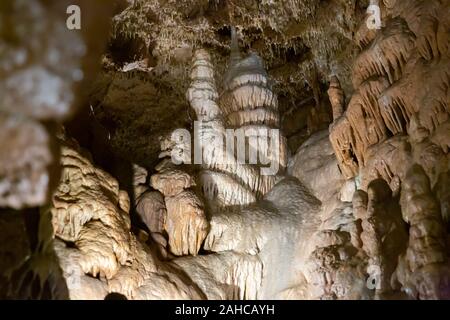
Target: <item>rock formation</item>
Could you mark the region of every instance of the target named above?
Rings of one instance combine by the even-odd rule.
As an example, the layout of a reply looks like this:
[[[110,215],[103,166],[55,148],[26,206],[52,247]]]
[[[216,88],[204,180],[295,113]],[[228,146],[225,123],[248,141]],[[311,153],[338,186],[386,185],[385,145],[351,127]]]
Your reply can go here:
[[[230,63],[230,68],[225,76],[223,87],[225,91],[221,94],[219,106],[216,101],[218,97],[212,65],[208,53],[202,49],[194,54],[193,69],[191,75],[192,83],[188,93],[188,99],[196,114],[200,126],[198,136],[194,136],[200,145],[199,149],[194,151],[201,153],[200,158],[204,168],[200,178],[205,197],[214,205],[221,207],[244,205],[254,203],[270,190],[275,184],[275,175],[264,174],[263,165],[272,164],[276,170],[275,174],[283,170],[286,166],[286,143],[276,130],[277,135],[271,135],[270,129],[279,129],[278,103],[276,95],[271,91],[267,74],[263,68],[262,62],[258,56],[252,55],[246,59],[241,59],[236,37],[234,33]],[[250,153],[256,153],[258,158],[251,161]],[[261,150],[257,149],[263,142],[265,146]]]
[[[150,252],[130,231],[130,219],[129,215],[130,205],[127,193],[119,189],[118,182],[110,175],[92,164],[88,154],[84,154],[74,142],[68,141],[63,144],[61,161],[62,169],[61,183],[53,197],[51,212],[55,241],[55,250],[60,260],[68,286],[70,299],[103,299],[108,293],[115,292],[125,295],[129,299],[190,299],[201,298],[201,294],[196,287],[170,267],[161,263],[154,253]]]
[[[160,192],[164,199],[164,203],[154,203],[148,207],[151,211],[144,212],[146,216],[153,215],[152,219],[164,220],[163,229],[155,232],[167,234],[168,240],[168,247],[171,252],[177,256],[188,255],[197,255],[205,238],[206,238],[209,228],[209,224],[206,218],[205,207],[202,200],[194,188],[196,184],[194,177],[188,168],[178,167],[171,162],[173,158],[164,158],[157,168],[158,172],[151,176],[150,180],[152,187]],[[152,193],[153,201],[156,197],[160,199],[159,195]],[[163,209],[167,213],[163,216],[161,216]],[[140,204],[146,199],[144,198],[140,200]],[[155,204],[159,211],[155,211]],[[149,230],[152,231],[148,223]]]
[[[0,299],[110,299],[116,295],[127,299],[325,299],[450,299],[450,155],[450,35],[449,0],[403,0],[365,1],[202,1],[135,0],[102,4],[85,0],[74,1],[82,13],[81,30],[68,28],[68,1],[16,0],[0,5],[0,99],[0,254]]]
[[[28,238],[29,246],[27,250],[22,248],[19,240],[14,259],[6,260],[12,264],[5,264],[2,272],[7,281],[0,283],[3,298],[39,299],[60,299],[67,298],[67,287],[61,279],[61,272],[47,234],[40,235],[41,225],[49,224],[49,220],[40,217],[39,207],[47,205],[52,193],[59,181],[59,158],[58,143],[55,136],[59,124],[75,113],[82,103],[82,92],[86,92],[89,84],[99,68],[97,60],[103,52],[106,41],[108,21],[112,12],[111,8],[102,8],[99,4],[81,0],[77,3],[85,10],[84,24],[85,28],[73,33],[67,28],[65,12],[71,1],[47,2],[38,1],[7,1],[0,9],[0,45],[2,53],[0,64],[0,73],[2,80],[0,84],[0,132],[4,141],[0,158],[0,215],[2,219],[12,213],[19,215],[16,221],[10,225],[20,226],[13,235]],[[96,24],[96,34],[87,31]],[[28,227],[24,230],[20,228],[21,220]],[[6,219],[4,225],[6,230],[10,222]],[[102,16],[96,17],[101,10]]]
[[[419,1],[406,1],[401,4],[397,3],[387,7],[386,25],[375,34],[363,24],[359,33],[366,41],[360,40],[362,50],[353,66],[353,84],[356,91],[351,100],[342,118],[336,119],[331,128],[331,138],[343,172],[349,177],[359,175],[359,169],[365,169],[370,161],[368,154],[378,154],[382,144],[390,144],[390,137],[406,134],[412,120],[424,130],[429,131],[425,135],[431,140],[435,131],[440,132],[447,126],[449,111],[447,95],[449,79],[448,74],[448,51],[441,52],[433,48],[434,44],[428,44],[431,51],[428,55],[424,51],[424,41],[433,42],[440,24],[444,29],[447,21],[437,19],[439,6],[445,6],[444,2],[438,5]],[[446,142],[437,144],[447,154]],[[409,133],[413,147],[417,142],[413,134]],[[429,21],[433,21],[437,29],[430,28]],[[416,16],[411,12],[422,12]],[[425,84],[420,79],[428,79]],[[399,172],[393,173],[399,176],[403,174]],[[371,152],[370,148],[378,151]]]
[[[429,179],[421,166],[415,165],[410,169],[404,182],[401,201],[403,209],[404,218],[410,225],[409,245],[405,254],[401,256],[394,280],[398,281],[401,285],[402,290],[406,292],[411,296],[418,299],[449,299],[450,267],[448,260],[448,255],[445,226],[442,221],[439,204],[431,192]]]
[[[347,178],[355,177],[361,182],[360,187],[369,192],[369,199],[360,191],[355,195],[354,203],[357,207],[357,217],[362,220],[361,240],[369,262],[380,270],[380,284],[376,295],[385,296],[387,292],[400,289],[412,298],[427,299],[442,298],[446,293],[439,293],[439,287],[447,282],[446,271],[431,273],[431,267],[426,271],[427,275],[416,276],[424,284],[423,291],[413,284],[413,276],[406,276],[408,268],[415,270],[424,266],[412,267],[422,249],[411,249],[428,231],[417,219],[421,220],[416,213],[408,218],[408,212],[424,210],[440,219],[447,214],[440,214],[440,207],[446,212],[446,196],[439,196],[440,206],[429,187],[436,185],[437,194],[443,194],[442,182],[438,183],[439,179],[444,179],[449,169],[449,156],[445,141],[448,137],[449,103],[448,99],[449,67],[447,60],[449,56],[445,40],[439,45],[437,39],[443,40],[442,30],[448,23],[448,19],[442,19],[439,11],[449,5],[445,2],[404,1],[400,2],[385,2],[385,25],[375,32],[362,25],[356,40],[361,51],[354,64],[352,77],[355,91],[344,113],[330,127],[330,138],[342,171]],[[390,249],[383,244],[389,237],[383,232],[392,229],[386,225],[393,222],[396,230],[403,230],[400,221],[391,214],[385,217],[379,215],[387,210],[385,206],[390,202],[389,187],[393,190],[394,199],[400,195],[402,200],[401,212],[405,221],[410,223],[409,232],[410,236],[409,247],[406,254],[409,258],[401,258],[398,263],[396,274],[398,280],[395,288],[391,286],[391,276],[396,267],[396,257],[402,254],[400,238],[404,236],[400,231],[395,232],[397,250],[392,251],[395,246],[386,244]],[[330,99],[336,110],[340,110],[334,81],[330,89]],[[445,264],[447,254],[444,248],[437,248],[435,252],[441,252],[439,263]],[[421,204],[409,204],[414,196],[421,197]],[[445,227],[445,223],[437,222],[440,226],[436,232]],[[374,198],[374,205],[371,210],[370,198]],[[445,130],[447,138],[442,139]],[[389,266],[382,261],[389,261]],[[386,254],[392,256],[384,258]],[[411,217],[415,222],[410,222]]]

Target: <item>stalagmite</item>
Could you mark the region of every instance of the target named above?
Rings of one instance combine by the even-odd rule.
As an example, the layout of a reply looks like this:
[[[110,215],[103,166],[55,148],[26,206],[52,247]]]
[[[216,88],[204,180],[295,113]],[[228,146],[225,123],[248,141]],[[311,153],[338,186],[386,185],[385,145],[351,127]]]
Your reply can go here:
[[[369,258],[368,273],[378,278],[377,289],[377,294],[385,294],[392,291],[390,283],[391,276],[396,267],[396,258],[404,249],[407,237],[405,227],[401,218],[400,209],[392,200],[392,192],[386,181],[380,179],[372,181],[368,188],[368,195],[361,198],[367,198],[367,211],[360,210],[359,214],[362,220],[362,228],[361,239],[363,244],[362,248],[366,253]]]
[[[439,205],[431,192],[429,180],[424,171],[419,165],[413,165],[409,171],[403,185],[401,200],[404,218],[410,225],[409,245],[405,255],[401,257],[395,280],[400,283],[403,291],[413,298],[422,299],[450,299],[450,294],[447,289],[450,283],[450,270],[445,232]]]
[[[201,203],[196,195],[191,191],[183,191],[174,196],[169,196],[165,198],[167,210],[167,220],[165,224],[166,231],[169,235],[169,247],[175,255],[196,255],[199,251],[203,241],[207,235],[209,227],[209,225],[205,218],[204,210]]]
[[[341,87],[339,80],[336,76],[332,76],[330,83],[330,85],[328,91],[328,95],[332,106],[333,112],[333,121],[337,120],[342,116],[344,112],[345,100],[344,93]]]
[[[443,37],[448,34],[448,27],[449,23],[448,14],[445,14],[446,10],[440,7],[447,8],[449,3],[446,1],[429,1],[413,0],[411,1],[404,1],[399,3],[395,3],[390,9],[393,15],[401,16],[407,22],[409,27],[416,36],[416,46],[421,55],[428,60],[434,58],[440,54],[448,54],[447,50],[448,46],[443,44],[448,42],[448,36],[444,41]]]
[[[172,163],[172,159],[165,157],[156,168],[158,172],[150,177],[151,186],[160,192],[149,191],[143,194],[138,200],[137,212],[149,230],[152,238],[160,247],[163,256],[167,256],[165,252],[166,248],[173,254],[177,256],[188,255],[197,255],[201,248],[203,241],[206,237],[209,229],[209,223],[207,220],[203,202],[199,195],[195,191],[196,182],[190,169],[182,165],[176,165]],[[166,140],[162,138],[161,143],[162,155],[171,154],[176,146],[168,144]]]
[[[254,202],[274,186],[276,172],[272,175],[261,175],[261,165],[243,163],[224,144],[229,141],[226,131],[227,126],[242,130],[241,133],[251,139],[253,131],[256,135],[258,147],[254,151],[267,156],[267,160],[281,171],[285,168],[287,163],[285,139],[277,135],[273,137],[269,134],[269,129],[277,130],[279,126],[278,105],[276,96],[271,90],[268,79],[260,58],[254,54],[243,60],[240,57],[236,36],[233,30],[232,50],[229,70],[225,76],[224,87],[225,91],[220,97],[220,108],[216,102],[218,95],[215,87],[214,74],[208,54],[203,50],[199,50],[194,54],[193,67],[191,74],[191,85],[187,94],[188,99],[197,116],[197,120],[202,121],[198,138],[203,142],[203,166],[204,170],[200,176],[202,187],[205,195],[211,205],[222,207],[249,204]],[[260,145],[259,132],[266,136],[267,145]],[[238,149],[244,146],[246,150],[253,147],[246,140],[243,145],[237,145]],[[271,150],[258,150],[263,148]]]
[[[75,299],[100,299],[102,294],[113,292],[122,293],[130,299],[141,299],[150,297],[183,298],[199,298],[200,294],[195,287],[190,286],[184,277],[161,263],[154,254],[145,249],[130,231],[131,227],[129,213],[130,206],[127,192],[120,191],[118,182],[110,175],[92,164],[89,154],[82,151],[74,140],[60,141],[63,145],[61,163],[63,170],[60,184],[53,198],[51,212],[55,240],[54,245],[56,253],[63,262],[63,270],[68,284],[69,296]],[[156,274],[158,268],[160,273]]]

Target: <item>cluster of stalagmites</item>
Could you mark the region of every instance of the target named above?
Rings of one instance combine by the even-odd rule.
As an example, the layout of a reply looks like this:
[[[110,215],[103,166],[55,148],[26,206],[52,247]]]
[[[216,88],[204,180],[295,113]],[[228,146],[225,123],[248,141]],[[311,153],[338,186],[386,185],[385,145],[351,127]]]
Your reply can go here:
[[[164,195],[168,216],[173,215],[172,222],[166,222],[171,252],[177,255],[196,255],[201,246],[213,253],[206,256],[187,257],[174,260],[198,285],[209,299],[255,299],[262,296],[263,258],[257,255],[268,240],[263,231],[272,228],[268,222],[266,226],[259,225],[255,218],[259,214],[263,222],[265,215],[264,208],[247,208],[248,213],[243,212],[247,206],[255,204],[274,188],[278,171],[271,175],[261,175],[261,164],[248,163],[248,154],[243,161],[238,160],[239,148],[237,138],[233,136],[235,151],[227,149],[227,129],[239,129],[247,135],[243,144],[247,153],[252,146],[249,138],[252,134],[258,139],[259,130],[264,130],[269,141],[263,146],[266,157],[281,171],[286,167],[286,151],[283,138],[278,135],[273,139],[269,134],[269,129],[279,129],[278,107],[276,95],[271,91],[268,77],[258,56],[252,55],[246,59],[242,59],[234,41],[229,73],[225,74],[224,91],[219,97],[214,78],[214,68],[207,50],[197,50],[194,54],[190,86],[187,93],[187,98],[196,115],[199,130],[194,132],[194,147],[198,142],[201,147],[193,152],[201,152],[200,170],[197,176],[200,188],[195,188],[195,183],[186,165],[175,166],[169,157],[178,148],[165,139],[162,144],[163,152],[160,157],[166,157],[156,169],[159,172],[151,177],[151,185]],[[205,219],[204,208],[210,210],[209,221]],[[280,148],[270,154],[269,147]],[[202,193],[201,198],[195,194],[197,190]],[[254,248],[256,240],[261,248]],[[206,201],[206,207],[202,203],[203,197]],[[183,159],[189,163],[193,159]],[[247,240],[244,233],[248,234]]]
[[[157,168],[157,173],[151,176],[151,186],[158,191],[154,192],[146,193],[138,200],[138,207],[141,205],[142,201],[146,201],[146,197],[151,197],[147,201],[150,203],[153,199],[158,198],[156,210],[161,213],[165,209],[166,217],[156,218],[164,223],[158,223],[159,228],[163,227],[163,230],[152,230],[152,225],[146,224],[152,232],[156,232],[160,234],[167,234],[168,238],[168,245],[171,253],[178,256],[187,255],[197,255],[209,230],[209,224],[206,218],[203,202],[194,190],[195,184],[194,177],[189,173],[177,167],[171,163],[171,159],[167,157]],[[138,211],[141,215],[144,214],[148,220],[149,215],[158,216],[155,211],[146,210]]]
[[[237,44],[237,40],[233,34],[232,45],[232,51],[229,69],[224,78],[223,91],[219,98],[215,83],[213,66],[209,54],[204,50],[199,50],[195,52],[193,60],[193,68],[191,74],[191,84],[187,94],[188,101],[196,114],[197,119],[200,123],[200,127],[194,138],[202,142],[201,151],[202,171],[200,177],[200,182],[206,198],[211,206],[224,207],[243,205],[247,205],[255,202],[274,187],[277,174],[264,175],[261,170],[262,156],[267,163],[274,163],[281,173],[286,166],[287,160],[285,139],[280,135],[274,137],[270,133],[270,129],[280,129],[277,96],[272,92],[267,73],[263,66],[262,60],[254,53],[245,59],[241,58]],[[245,161],[240,160],[239,155],[243,145],[247,154],[253,147],[256,152],[262,151],[257,163],[249,163],[249,155],[244,155]],[[252,144],[249,140],[256,139],[260,145],[259,137],[263,134],[267,135],[266,146],[258,149],[258,145]],[[232,136],[240,131],[244,132],[246,138],[243,144],[239,145],[239,139]],[[231,134],[231,140],[227,129],[235,129]],[[232,139],[234,150],[229,149]]]
[[[123,294],[129,299],[190,299],[203,297],[199,291],[173,267],[160,261],[155,251],[151,250],[132,233],[129,214],[130,208],[130,201],[127,193],[119,189],[118,181],[101,169],[94,166],[87,153],[82,152],[75,141],[67,140],[63,143],[61,156],[62,174],[61,181],[52,199],[51,214],[55,240],[54,245],[68,286],[70,299],[104,299],[107,294],[113,292]],[[161,240],[164,226],[170,218],[166,217],[164,205],[154,192],[145,191],[138,199],[139,212],[146,214],[143,218],[159,245],[164,249],[164,244]]]
[[[330,139],[342,173],[350,181],[356,181],[362,191],[357,191],[353,199],[353,211],[362,231],[361,236],[362,248],[367,258],[369,276],[373,278],[379,277],[376,289],[376,297],[385,298],[395,291],[405,293],[409,298],[428,299],[448,298],[448,257],[446,225],[448,221],[448,186],[450,131],[450,110],[449,89],[450,85],[449,18],[441,15],[450,5],[449,1],[410,1],[385,2],[382,6],[383,26],[380,30],[369,30],[364,20],[355,40],[361,51],[354,64],[352,78],[355,91],[347,106],[337,76],[331,79],[329,94],[333,110],[334,120],[330,128]],[[404,239],[409,226],[409,243]],[[401,208],[396,205],[401,196]],[[399,213],[403,213],[403,220],[398,217]]]

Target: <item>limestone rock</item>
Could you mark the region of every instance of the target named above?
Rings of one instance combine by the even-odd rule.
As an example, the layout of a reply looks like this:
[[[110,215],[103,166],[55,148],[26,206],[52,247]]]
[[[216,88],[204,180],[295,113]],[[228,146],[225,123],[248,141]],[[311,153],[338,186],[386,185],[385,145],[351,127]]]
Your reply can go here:
[[[402,290],[412,297],[418,299],[449,299],[449,292],[445,289],[448,285],[450,277],[449,270],[447,245],[445,239],[445,230],[443,225],[439,206],[431,192],[429,179],[426,175],[422,167],[415,165],[408,172],[404,184],[401,197],[404,217],[411,225],[409,240],[409,245],[405,255],[402,256],[393,283],[397,281],[400,283]]]
[[[56,182],[52,172],[57,168],[58,155],[55,149],[55,142],[45,127],[38,123],[23,118],[18,116],[10,116],[0,113],[0,134],[3,139],[2,145],[3,151],[0,157],[0,206],[5,207],[5,206],[17,209],[39,205],[45,203],[49,198],[52,186]]]
[[[184,191],[174,196],[165,198],[167,210],[167,220],[165,225],[166,231],[169,236],[169,249],[176,255],[196,255],[199,251],[204,240],[208,234],[209,224],[206,218],[202,204],[196,195],[191,191]]]
[[[150,188],[147,184],[147,179],[148,173],[146,169],[135,164],[133,166],[133,179],[134,195],[137,200],[143,193],[144,193]]]
[[[119,189],[119,184],[113,177],[93,165],[88,154],[84,154],[75,142],[71,140],[64,142],[61,161],[63,172],[60,184],[53,198],[52,219],[56,238],[55,249],[61,260],[69,291],[70,297],[77,299],[98,299],[102,294],[114,292],[121,293],[130,299],[163,298],[175,299],[186,298],[198,298],[202,295],[195,286],[191,285],[187,279],[171,267],[160,262],[155,254],[141,244],[130,231],[131,225],[128,211],[130,207],[128,195]],[[99,276],[97,281],[91,278]]]
[[[323,131],[315,134],[304,143],[299,149],[291,161],[288,168],[288,173],[296,177],[306,185],[314,194],[317,198],[323,201],[328,199],[333,196],[339,197],[337,194],[344,181],[339,169],[337,160],[329,140],[327,131]]]
[[[165,169],[151,176],[151,186],[155,189],[159,191],[165,196],[170,197],[178,195],[181,192],[186,189],[188,189],[196,184],[192,176],[188,174],[188,173],[178,169]]]
[[[151,233],[152,232],[161,233],[164,229],[166,223],[167,217],[167,212],[165,203],[164,198],[161,193],[155,191],[153,192],[150,191],[145,193],[138,198],[137,203],[136,211]]]

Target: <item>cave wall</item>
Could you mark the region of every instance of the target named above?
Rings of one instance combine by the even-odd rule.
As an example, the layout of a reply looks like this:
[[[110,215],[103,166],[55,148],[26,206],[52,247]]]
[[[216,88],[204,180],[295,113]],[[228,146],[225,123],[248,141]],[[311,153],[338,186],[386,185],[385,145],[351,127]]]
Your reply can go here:
[[[334,121],[330,127],[330,140],[334,149],[343,175],[350,181],[355,181],[360,190],[352,201],[367,208],[367,214],[361,215],[363,248],[369,256],[369,261],[379,260],[375,264],[381,267],[383,280],[380,292],[400,289],[410,297],[428,299],[448,298],[448,239],[447,228],[448,186],[444,186],[449,170],[449,110],[448,90],[450,81],[449,74],[449,19],[441,15],[449,6],[449,1],[385,1],[382,8],[384,20],[383,27],[377,31],[369,30],[363,21],[356,40],[360,50],[353,67],[352,80],[355,92],[345,106],[341,97],[343,93],[338,84],[331,85],[329,93],[334,112]],[[400,200],[400,209],[409,229],[408,248],[398,261],[396,273],[390,278],[394,266],[389,266],[388,259],[397,260],[391,248],[383,248],[385,240],[379,240],[382,222],[378,221],[377,214],[369,214],[371,194],[382,200],[390,194]],[[374,181],[384,181],[388,193],[383,195],[381,186],[374,187]],[[366,242],[380,245],[367,250]],[[431,225],[439,225],[435,230]]]
[[[67,299],[67,288],[50,242],[52,237],[44,231],[50,220],[40,215],[40,207],[48,204],[53,191],[60,181],[60,152],[56,136],[62,122],[74,115],[82,104],[92,80],[99,68],[98,60],[104,49],[104,45],[108,32],[108,21],[113,8],[102,8],[101,4],[88,1],[60,1],[56,2],[40,1],[3,1],[0,7],[0,45],[2,49],[0,72],[2,80],[0,84],[0,133],[2,140],[0,162],[0,198],[2,229],[7,238],[20,240],[10,242],[11,250],[5,257],[13,253],[13,257],[3,259],[1,288],[2,298]],[[66,9],[71,4],[78,4],[85,13],[82,31],[71,32],[66,25]],[[88,28],[96,31],[87,32]]]

